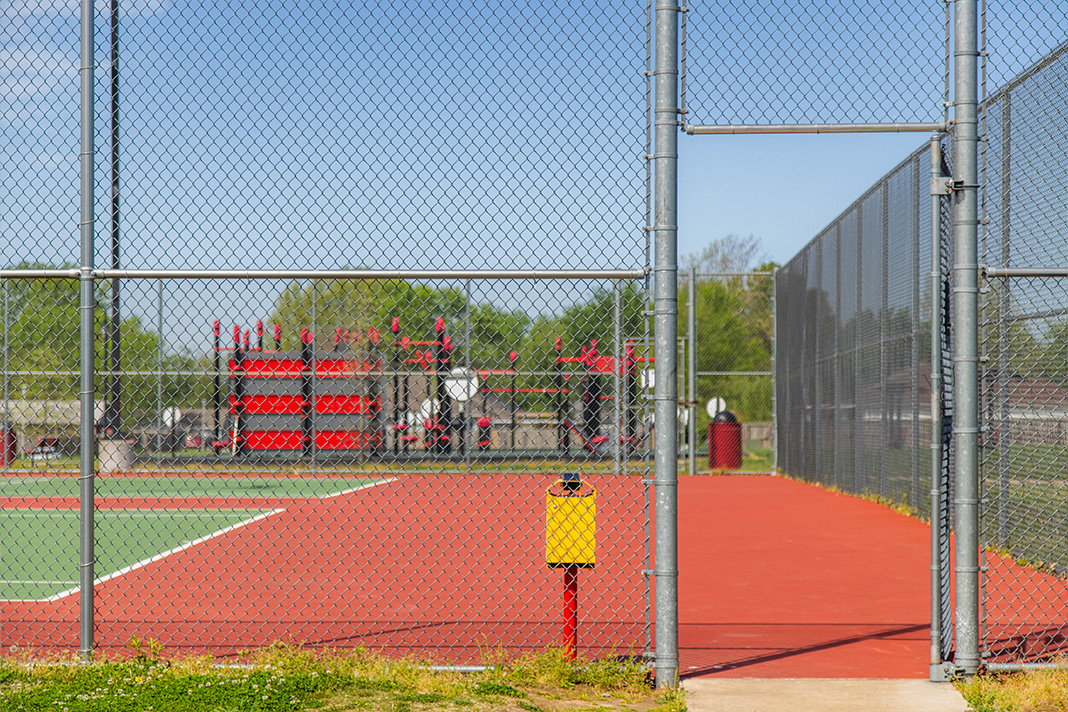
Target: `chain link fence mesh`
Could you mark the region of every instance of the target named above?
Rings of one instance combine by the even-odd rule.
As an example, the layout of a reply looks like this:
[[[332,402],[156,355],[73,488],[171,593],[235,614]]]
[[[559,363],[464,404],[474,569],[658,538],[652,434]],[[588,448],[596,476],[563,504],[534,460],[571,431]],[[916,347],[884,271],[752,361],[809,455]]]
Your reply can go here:
[[[894,169],[777,272],[778,331],[776,373],[780,468],[787,474],[859,494],[880,496],[928,516],[931,471],[930,428],[931,229],[928,148],[923,148]]]
[[[948,15],[945,3],[884,0],[874,3],[761,3],[735,0],[723,3],[692,3],[685,14],[684,106],[687,122],[694,125],[929,122],[942,120],[948,88]]]
[[[651,358],[646,284],[633,280],[284,279],[127,279],[96,282],[95,644],[120,651],[133,637],[223,655],[283,638],[320,645],[364,645],[455,662],[478,662],[495,653],[563,644],[561,610],[567,576],[579,579],[580,649],[593,655],[650,651],[648,450],[651,424],[639,372]],[[96,267],[126,269],[643,270],[647,259],[647,9],[634,5],[598,8],[522,2],[424,6],[224,3],[207,6],[123,2],[115,35],[110,6],[98,3],[96,22]],[[74,279],[3,280],[4,503],[0,585],[3,644],[42,650],[79,646],[79,300]],[[73,268],[79,258],[78,15],[68,4],[29,0],[4,8],[4,176],[0,230],[5,268]],[[549,510],[570,499],[595,505],[595,533],[553,541]],[[573,471],[582,486],[556,483]]]
[[[1066,363],[1064,347],[1065,304],[1063,277],[985,278],[980,298],[981,386],[983,510],[981,528],[985,552],[984,614],[984,653],[988,663],[1011,664],[1052,661],[1063,655],[1068,645],[1064,627],[1068,555],[1061,543],[1065,539],[1064,475],[1068,414],[1065,410]],[[1041,269],[1065,264],[1065,175],[1059,158],[1068,144],[1068,115],[1063,108],[1068,61],[1068,12],[1063,7],[991,3],[987,11],[987,83],[1001,88],[985,97],[983,109],[981,261],[989,267]]]

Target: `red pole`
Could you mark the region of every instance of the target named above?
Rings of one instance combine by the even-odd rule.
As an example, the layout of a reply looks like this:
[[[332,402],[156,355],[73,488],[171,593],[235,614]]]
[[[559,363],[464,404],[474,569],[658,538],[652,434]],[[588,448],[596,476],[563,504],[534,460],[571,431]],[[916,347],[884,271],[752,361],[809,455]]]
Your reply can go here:
[[[563,644],[566,655],[571,660],[576,659],[578,638],[578,565],[566,565],[564,569],[564,621]]]

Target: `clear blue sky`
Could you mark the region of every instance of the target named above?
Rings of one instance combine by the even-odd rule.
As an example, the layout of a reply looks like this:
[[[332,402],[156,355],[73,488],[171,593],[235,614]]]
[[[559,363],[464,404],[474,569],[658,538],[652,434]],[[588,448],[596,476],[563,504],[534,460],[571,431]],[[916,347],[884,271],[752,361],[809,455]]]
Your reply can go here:
[[[928,133],[910,134],[771,136],[683,136],[679,148],[679,254],[696,253],[711,242],[729,233],[760,238],[769,258],[783,264],[875,182],[930,138]]]
[[[128,267],[635,267],[644,261],[645,2],[579,4],[557,0],[504,3],[492,0],[334,3],[329,0],[123,0],[123,264]],[[937,117],[941,76],[941,3],[930,0],[880,0],[861,18],[844,3],[694,3],[690,41],[691,120],[929,120]],[[924,134],[866,136],[680,137],[680,254],[693,253],[729,233],[759,236],[771,258],[784,263],[859,195],[927,138]],[[0,238],[3,261],[74,262],[78,253],[78,14],[72,0],[16,0],[0,9]],[[992,48],[1013,59],[991,75],[991,89],[1064,39],[1063,24],[1047,6],[1034,5],[1009,19],[1003,6],[990,9]],[[167,312],[180,312],[199,334],[214,316],[247,324],[266,311],[281,285],[259,283],[254,289],[174,284],[165,298]],[[100,1],[97,29],[98,265],[108,261],[107,95],[109,60],[105,3]],[[151,310],[157,296],[152,285],[128,286],[126,306]]]

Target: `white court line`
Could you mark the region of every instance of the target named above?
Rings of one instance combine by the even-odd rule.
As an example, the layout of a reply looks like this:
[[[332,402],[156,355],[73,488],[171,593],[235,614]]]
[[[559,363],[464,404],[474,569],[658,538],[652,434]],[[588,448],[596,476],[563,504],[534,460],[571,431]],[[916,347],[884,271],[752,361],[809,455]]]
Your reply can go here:
[[[94,586],[126,574],[154,563],[174,554],[179,553],[190,548],[274,515],[285,511],[285,508],[279,508],[209,534],[196,540],[184,544],[143,560],[94,580]],[[43,600],[45,602],[54,602],[80,592],[80,587],[66,590]]]
[[[190,548],[274,515],[286,511],[286,508],[280,508],[264,513],[253,518],[236,524],[143,560],[100,578],[94,579],[94,587],[103,583],[154,563],[174,554],[179,553]],[[341,496],[395,481],[400,478],[390,478],[372,482],[358,487],[324,496],[324,500]],[[69,596],[77,594],[81,591],[80,586],[59,593],[45,599],[35,599],[44,602],[55,602]]]
[[[264,509],[261,507],[254,507],[250,508],[212,509],[205,510],[171,509],[117,510],[96,510],[96,515],[108,518],[142,518],[154,515],[165,514],[170,518],[206,518],[224,516],[228,513],[235,513],[243,511],[258,511]],[[80,512],[70,512],[50,510],[43,510],[39,515],[26,512],[0,512],[0,518],[12,517],[29,518],[80,518]]]
[[[335,498],[392,482],[397,480],[400,478],[395,477],[379,480],[378,480],[365,484],[358,487],[326,495],[319,499],[325,500]]]

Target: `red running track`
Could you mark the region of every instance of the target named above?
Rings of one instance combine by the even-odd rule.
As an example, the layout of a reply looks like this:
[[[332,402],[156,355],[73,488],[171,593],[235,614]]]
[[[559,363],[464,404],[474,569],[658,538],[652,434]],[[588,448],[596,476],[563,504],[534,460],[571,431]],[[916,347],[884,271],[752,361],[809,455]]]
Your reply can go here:
[[[930,549],[929,526],[875,503],[790,480],[768,476],[679,477],[680,674],[770,678],[924,678],[928,677]]]

